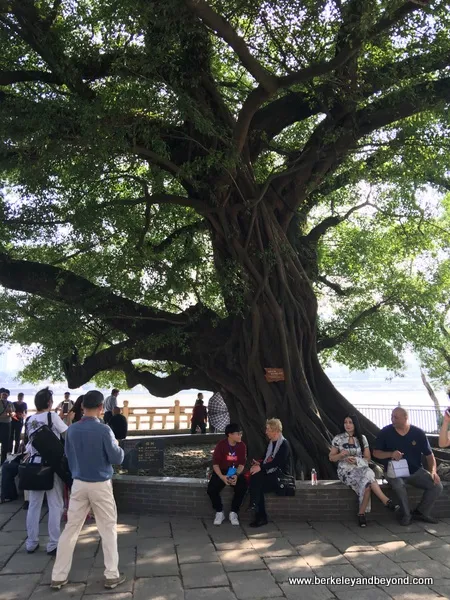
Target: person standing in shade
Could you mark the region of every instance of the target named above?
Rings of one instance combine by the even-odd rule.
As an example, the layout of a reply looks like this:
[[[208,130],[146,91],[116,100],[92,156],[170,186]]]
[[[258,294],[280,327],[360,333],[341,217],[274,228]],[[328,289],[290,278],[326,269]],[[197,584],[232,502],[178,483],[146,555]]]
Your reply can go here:
[[[203,394],[199,393],[192,412],[191,423],[191,434],[195,434],[198,426],[202,434],[206,434],[207,410],[204,406],[203,399]]]
[[[59,416],[64,422],[67,426],[71,423],[68,419],[68,416],[74,404],[72,400],[70,400],[70,392],[64,392],[64,400],[58,406],[56,410]]]
[[[413,518],[429,523],[438,523],[437,519],[431,516],[431,510],[435,502],[443,490],[442,484],[436,470],[436,461],[425,432],[421,429],[409,424],[409,416],[407,410],[401,407],[397,407],[392,412],[391,420],[392,424],[385,427],[379,432],[374,445],[373,455],[376,459],[398,461],[406,458],[410,475],[406,477],[386,478],[397,495],[401,509],[400,524],[406,526],[410,524]],[[421,501],[415,510],[411,514],[407,493],[406,484],[425,490],[424,491]],[[425,470],[422,465],[422,456],[425,456],[429,470]]]
[[[64,507],[63,494],[63,481],[55,472],[53,488],[49,490],[29,490],[29,505],[26,522],[27,532],[26,549],[29,554],[34,553],[39,547],[39,530],[43,500],[46,496],[48,508],[48,528],[49,540],[47,544],[47,554],[54,555],[60,538],[60,526]],[[59,438],[67,431],[67,426],[58,415],[52,412],[53,394],[48,387],[37,392],[34,401],[36,409],[36,413],[27,419],[25,427],[26,444],[26,454],[30,455],[34,463],[39,463],[43,460],[32,444],[32,435],[42,427],[49,424],[49,412],[52,432]]]
[[[107,397],[104,404],[104,410],[105,410],[103,418],[105,424],[108,424],[113,415],[113,411],[117,406],[117,398],[120,392],[119,389],[113,388],[111,392],[110,396]]]
[[[113,409],[113,415],[108,424],[110,428],[111,428],[116,439],[119,442],[123,440],[127,437],[128,425],[127,420],[124,415],[121,414],[121,410],[118,406]]]
[[[221,525],[225,519],[222,500],[220,494],[226,485],[234,487],[234,493],[229,518],[232,525],[239,525],[238,513],[247,489],[247,485],[246,480],[242,473],[244,469],[247,455],[246,446],[242,439],[242,432],[240,426],[235,423],[226,426],[225,431],[226,439],[220,441],[216,446],[213,455],[213,471],[208,486],[207,491],[216,514],[214,521],[214,525]]]
[[[89,391],[83,397],[84,414],[81,420],[69,427],[66,437],[65,450],[73,480],[68,512],[67,524],[61,536],[52,573],[51,588],[59,590],[67,584],[72,563],[75,546],[89,509],[93,510],[97,527],[101,537],[105,566],[105,576],[104,585],[106,589],[113,589],[125,581],[125,576],[119,573],[119,559],[117,541],[117,510],[112,485],[113,465],[122,463],[125,453],[118,445],[110,428],[99,421],[103,410],[103,394],[98,391]]]
[[[11,426],[11,418],[13,411],[13,406],[8,400],[10,393],[8,389],[2,388],[0,390],[0,432],[1,454],[1,460],[0,464],[4,463],[6,459],[10,444]]]
[[[70,424],[72,424],[77,422],[82,419],[83,413],[83,403],[84,395],[80,395],[75,402],[71,410],[68,415],[68,420]]]
[[[27,405],[24,401],[24,393],[19,393],[17,397],[17,401],[13,403],[14,412],[12,415],[11,427],[10,440],[9,451],[12,452],[17,453],[19,448],[22,429],[23,427],[24,419],[27,413]]]

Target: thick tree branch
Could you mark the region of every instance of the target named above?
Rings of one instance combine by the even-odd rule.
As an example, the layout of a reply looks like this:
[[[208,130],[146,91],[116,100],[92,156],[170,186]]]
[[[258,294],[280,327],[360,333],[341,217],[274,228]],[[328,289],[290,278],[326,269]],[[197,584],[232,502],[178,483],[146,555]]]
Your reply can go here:
[[[80,364],[76,356],[62,360],[62,367],[70,388],[76,388],[91,380],[95,375],[102,371],[114,369],[125,361],[136,358],[136,354],[139,355],[137,348],[139,344],[137,339],[132,339],[119,343],[115,344],[88,357]]]
[[[358,139],[368,134],[375,130],[423,111],[426,110],[433,110],[438,103],[450,100],[450,78],[445,78],[437,81],[420,83],[405,89],[393,92],[374,102],[368,107],[359,111],[356,115],[356,121],[358,125],[357,132]]]
[[[5,86],[17,83],[26,82],[40,82],[54,84],[61,84],[62,82],[53,72],[34,70],[18,70],[8,71],[4,71],[0,71],[0,86]]]
[[[359,27],[353,27],[354,34],[351,38],[347,37],[345,46],[337,54],[334,58],[315,63],[297,72],[276,79],[277,85],[273,89],[266,86],[261,82],[259,86],[251,92],[245,101],[239,115],[233,136],[236,144],[237,150],[241,151],[247,138],[251,122],[257,110],[279,90],[303,83],[307,83],[315,78],[325,75],[342,67],[351,59],[359,54],[365,43],[376,38],[387,31],[409,14],[419,8],[412,2],[408,2],[392,13],[385,16],[363,35]],[[185,0],[189,2],[197,2],[202,0]]]
[[[341,215],[331,216],[326,218],[312,229],[304,238],[308,242],[317,242],[329,229],[338,225],[342,222],[349,218],[353,213],[370,204],[369,201],[367,201],[359,205],[353,207],[347,211],[344,215],[340,216]]]
[[[144,386],[152,394],[159,397],[167,397],[175,394],[182,390],[195,388],[198,389],[213,389],[214,385],[208,377],[203,372],[198,369],[191,369],[181,368],[166,377],[160,377],[140,368],[136,368],[130,361],[121,367],[126,376],[127,385],[132,388],[139,384]]]
[[[259,83],[270,93],[275,93],[278,87],[277,78],[264,68],[258,60],[252,56],[245,42],[227,20],[219,14],[214,11],[205,0],[185,0],[186,6],[202,20],[205,25],[212,29],[232,48],[239,58],[242,64],[253,77]]]
[[[352,288],[342,288],[342,286],[336,283],[331,281],[326,277],[322,275],[317,275],[317,281],[319,281],[334,291],[338,296],[342,297],[346,297],[350,295],[352,291]]]
[[[378,312],[382,306],[388,303],[388,300],[384,300],[363,311],[358,315],[353,320],[347,327],[335,336],[325,337],[321,337],[317,342],[317,352],[332,348],[346,341],[351,335],[365,319]]]
[[[164,333],[171,327],[187,325],[190,319],[187,313],[176,314],[155,310],[114,294],[107,288],[102,288],[71,272],[60,268],[36,262],[12,259],[5,254],[0,254],[0,284],[7,288],[37,295],[46,299],[62,303],[67,306],[77,308],[110,324],[118,330],[131,336]]]
[[[274,100],[255,112],[250,125],[251,155],[253,160],[270,140],[286,128],[296,122],[304,120],[315,114],[329,110],[320,102],[321,97],[334,97],[339,100],[339,91],[327,85],[314,86],[308,93],[290,93]],[[446,68],[450,63],[450,57],[447,51],[433,51],[404,59],[403,61],[386,64],[381,67],[371,68],[359,73],[361,87],[358,92],[362,99],[367,98],[378,92],[385,90],[397,85],[400,81],[410,77],[416,78],[424,73],[431,73]]]
[[[149,247],[153,253],[159,254],[165,251],[169,247],[177,240],[181,238],[190,237],[197,232],[204,231],[208,229],[208,223],[204,220],[200,220],[181,227],[173,232],[163,240],[157,244],[149,244]]]
[[[127,198],[108,201],[99,204],[99,206],[125,205],[130,206],[144,205],[148,203],[152,205],[170,204],[188,207],[192,208],[200,213],[207,211],[208,207],[201,201],[194,198],[162,193],[158,193],[147,196],[149,197],[144,196],[135,198]]]
[[[331,117],[327,118],[319,125],[311,136],[302,153],[293,165],[277,176],[276,192],[281,195],[286,185],[292,186],[292,174],[296,173],[295,184],[303,189],[308,188],[310,196],[322,181],[339,167],[351,149],[355,148],[358,140],[376,130],[426,110],[432,110],[441,103],[450,99],[450,77],[436,81],[421,83],[388,94],[364,108],[336,123]],[[288,206],[281,226],[287,227],[294,213],[304,200],[304,196],[297,194],[292,204]]]

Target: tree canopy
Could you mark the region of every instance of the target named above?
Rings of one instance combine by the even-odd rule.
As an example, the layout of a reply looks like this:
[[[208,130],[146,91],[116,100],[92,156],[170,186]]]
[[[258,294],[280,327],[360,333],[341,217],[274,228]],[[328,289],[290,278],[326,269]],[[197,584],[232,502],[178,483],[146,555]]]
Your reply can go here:
[[[444,309],[441,296],[433,295],[433,285],[447,277],[447,235],[440,198],[449,190],[450,12],[445,0],[423,1],[385,0],[203,0],[129,1],[13,0],[0,5],[0,166],[3,180],[0,269],[2,337],[30,347],[31,364],[24,373],[29,378],[66,377],[73,388],[95,377],[108,381],[121,374],[130,386],[141,383],[160,397],[191,387],[224,389],[241,420],[249,406],[259,419],[301,404],[316,429],[332,431],[340,417],[327,415],[318,398],[331,393],[316,364],[316,351],[357,368],[375,364],[399,369],[404,345],[430,341],[430,320]],[[287,378],[276,399],[263,376],[263,367],[283,366]]]

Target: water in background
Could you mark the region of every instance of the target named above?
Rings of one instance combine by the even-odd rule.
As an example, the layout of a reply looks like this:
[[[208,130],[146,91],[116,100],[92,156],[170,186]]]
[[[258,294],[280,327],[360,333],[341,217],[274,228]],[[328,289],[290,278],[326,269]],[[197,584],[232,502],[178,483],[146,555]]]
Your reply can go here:
[[[360,373],[350,373],[347,377],[337,376],[332,368],[328,373],[337,389],[353,404],[358,405],[394,407],[400,403],[402,406],[409,407],[417,406],[433,408],[432,402],[420,378],[420,374],[399,378],[395,378],[390,381],[382,377],[378,371],[373,372],[374,378],[367,377],[367,371],[364,378]],[[166,407],[173,406],[175,399],[179,399],[182,406],[193,406],[199,390],[184,390],[167,398],[159,398],[151,395],[143,387],[139,386],[131,390],[121,391],[118,400],[121,407],[124,400],[128,400],[131,407],[157,406]],[[33,396],[39,387],[22,386],[11,387],[11,400],[15,400],[19,391],[24,391],[25,399],[31,409],[33,405]],[[59,386],[51,386],[54,391],[55,405],[63,400],[63,394],[66,388]],[[435,390],[443,410],[449,403],[445,390]],[[79,394],[85,393],[89,389],[95,387],[86,385],[84,389],[72,390],[70,399],[75,400]],[[205,401],[213,394],[209,391],[203,390]],[[102,390],[105,396],[109,394],[109,390]]]

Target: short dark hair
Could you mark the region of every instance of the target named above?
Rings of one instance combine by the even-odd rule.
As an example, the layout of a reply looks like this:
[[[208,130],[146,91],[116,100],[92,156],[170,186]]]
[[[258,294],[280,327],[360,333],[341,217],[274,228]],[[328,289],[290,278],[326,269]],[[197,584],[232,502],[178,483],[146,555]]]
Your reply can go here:
[[[91,390],[84,395],[83,404],[84,409],[94,409],[99,407],[103,404],[104,398],[103,394],[99,391],[95,390]]]
[[[5,388],[4,387],[3,392],[8,394],[9,396],[10,394],[10,390]]]
[[[24,395],[24,393],[23,392],[19,392],[18,395],[18,397],[23,397]]]
[[[70,395],[70,393],[71,392],[67,391],[63,394],[66,395]]]
[[[117,394],[121,391],[119,389],[113,388],[111,392],[111,395]]]
[[[36,393],[34,400],[35,406],[38,411],[48,409],[53,399],[53,392],[47,387],[40,390]]]
[[[229,436],[227,435],[234,433],[243,431],[239,424],[235,423],[229,423],[225,428],[225,435]]]

